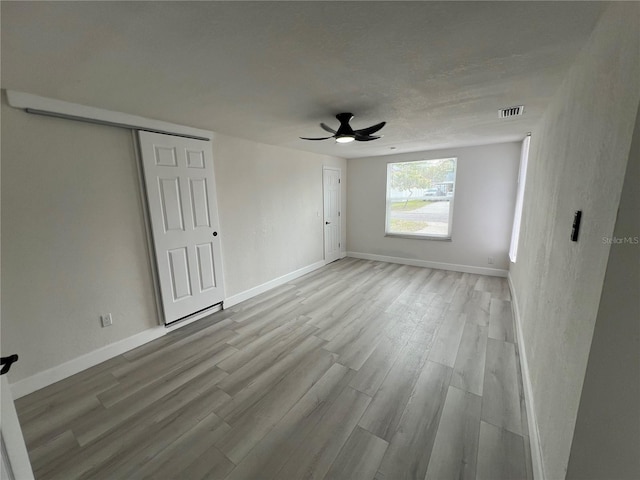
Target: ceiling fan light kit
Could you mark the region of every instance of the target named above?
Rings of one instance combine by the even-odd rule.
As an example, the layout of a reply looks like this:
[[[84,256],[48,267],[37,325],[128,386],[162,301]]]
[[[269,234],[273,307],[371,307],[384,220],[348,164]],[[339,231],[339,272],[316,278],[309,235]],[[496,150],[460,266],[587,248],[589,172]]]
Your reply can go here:
[[[382,122],[367,128],[357,130],[353,130],[349,123],[353,117],[352,113],[345,112],[336,115],[336,117],[340,123],[340,125],[337,131],[323,123],[320,123],[321,128],[326,131],[333,134],[332,136],[316,138],[299,137],[304,140],[324,140],[334,138],[337,143],[349,143],[355,141],[373,141],[382,137],[371,135],[384,127],[387,122]]]

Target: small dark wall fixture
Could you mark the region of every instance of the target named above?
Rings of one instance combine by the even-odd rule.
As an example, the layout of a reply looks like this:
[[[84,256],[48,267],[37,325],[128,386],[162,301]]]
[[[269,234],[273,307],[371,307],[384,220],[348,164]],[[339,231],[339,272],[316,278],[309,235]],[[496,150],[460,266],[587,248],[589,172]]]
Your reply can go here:
[[[0,375],[5,375],[3,374],[9,373],[8,372],[12,365],[14,363],[18,360],[18,356],[19,355],[15,354],[10,356],[0,358],[0,366],[2,367],[0,371]]]
[[[571,239],[573,242],[577,242],[578,238],[580,225],[581,221],[582,211],[578,210],[579,211],[575,211],[571,235]]]

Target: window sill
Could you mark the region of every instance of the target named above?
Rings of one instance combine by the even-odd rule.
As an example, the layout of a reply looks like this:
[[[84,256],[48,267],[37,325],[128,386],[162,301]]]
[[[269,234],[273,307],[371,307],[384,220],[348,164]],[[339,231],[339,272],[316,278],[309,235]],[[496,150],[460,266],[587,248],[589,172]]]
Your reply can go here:
[[[385,233],[385,237],[405,238],[410,239],[428,240],[439,241],[444,241],[448,242],[452,241],[451,236],[437,236],[415,235],[410,234],[392,233]]]

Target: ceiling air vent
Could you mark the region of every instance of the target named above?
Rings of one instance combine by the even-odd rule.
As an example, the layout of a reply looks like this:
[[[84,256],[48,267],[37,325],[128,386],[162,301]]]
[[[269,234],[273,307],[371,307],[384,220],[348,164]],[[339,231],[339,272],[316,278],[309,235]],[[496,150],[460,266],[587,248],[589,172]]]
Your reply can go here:
[[[506,108],[499,110],[499,118],[508,118],[516,116],[520,116],[524,113],[524,107],[525,106],[521,105],[519,106],[515,106]]]

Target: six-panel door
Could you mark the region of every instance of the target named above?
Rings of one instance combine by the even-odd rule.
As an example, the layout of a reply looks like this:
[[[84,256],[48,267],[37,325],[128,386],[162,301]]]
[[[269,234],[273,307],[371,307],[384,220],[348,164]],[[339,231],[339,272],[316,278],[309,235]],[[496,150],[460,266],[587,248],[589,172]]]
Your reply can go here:
[[[139,136],[147,195],[165,322],[170,323],[217,304],[224,299],[221,262],[221,252],[211,142],[140,131]]]
[[[341,247],[340,243],[341,235],[341,220],[340,216],[341,202],[341,170],[325,167],[323,170],[323,191],[324,213],[324,255],[326,264],[341,258]]]

